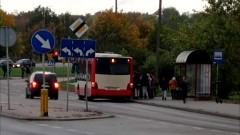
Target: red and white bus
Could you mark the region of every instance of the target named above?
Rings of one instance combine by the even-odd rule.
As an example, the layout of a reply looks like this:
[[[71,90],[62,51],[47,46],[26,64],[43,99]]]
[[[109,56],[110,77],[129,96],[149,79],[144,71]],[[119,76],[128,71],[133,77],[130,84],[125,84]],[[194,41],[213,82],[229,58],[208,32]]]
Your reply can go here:
[[[79,71],[78,71],[76,76],[75,77],[76,81],[75,86],[75,91],[79,97],[79,99],[81,99],[85,98],[85,89],[87,85],[87,93],[86,91],[88,99],[91,100],[98,98],[121,99],[129,99],[132,97],[133,91],[133,83],[134,73],[133,58],[131,57],[125,57],[119,54],[109,53],[96,53],[95,58],[88,60],[88,75],[86,73],[86,60],[82,59],[78,60],[77,64]],[[86,86],[86,79],[88,77],[88,82]]]

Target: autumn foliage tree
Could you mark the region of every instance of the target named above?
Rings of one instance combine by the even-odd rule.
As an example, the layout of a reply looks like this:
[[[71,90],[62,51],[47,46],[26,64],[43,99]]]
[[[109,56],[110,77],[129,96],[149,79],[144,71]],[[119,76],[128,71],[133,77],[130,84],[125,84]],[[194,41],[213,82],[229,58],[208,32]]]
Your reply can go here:
[[[104,52],[108,51],[118,53],[124,48],[125,49],[129,52],[130,51],[134,48],[137,48],[146,49],[148,42],[147,36],[153,29],[152,25],[147,24],[149,23],[144,23],[144,20],[140,18],[142,16],[139,14],[134,18],[135,22],[130,19],[133,19],[130,15],[125,13],[116,13],[111,10],[106,10],[106,11],[98,13],[93,19],[91,26],[91,28],[88,34],[88,37],[92,39],[96,39],[97,41],[97,51],[100,52]],[[141,32],[141,29],[145,29],[146,31]],[[143,27],[139,27],[139,25],[145,26]]]

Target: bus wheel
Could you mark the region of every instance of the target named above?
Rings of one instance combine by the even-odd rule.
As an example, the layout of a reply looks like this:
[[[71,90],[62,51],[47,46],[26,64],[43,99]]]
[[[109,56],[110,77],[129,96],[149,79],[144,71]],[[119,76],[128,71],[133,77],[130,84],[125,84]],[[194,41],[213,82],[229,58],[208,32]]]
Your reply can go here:
[[[88,97],[88,101],[93,101],[95,99],[92,97]]]
[[[79,99],[79,100],[83,100],[84,98],[84,96],[80,95],[78,95]]]

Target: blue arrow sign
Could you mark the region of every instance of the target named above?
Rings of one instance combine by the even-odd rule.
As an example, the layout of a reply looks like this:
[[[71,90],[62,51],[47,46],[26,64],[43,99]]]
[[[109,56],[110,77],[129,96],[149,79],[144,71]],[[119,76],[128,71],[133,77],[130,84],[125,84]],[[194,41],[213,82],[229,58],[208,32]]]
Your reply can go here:
[[[47,30],[43,29],[40,30],[36,32],[32,35],[31,42],[33,49],[37,52],[41,54],[45,54],[49,52],[54,48],[55,44],[55,39],[52,33]]]
[[[95,53],[96,43],[94,40],[86,40],[70,39],[62,39],[61,43],[61,47],[60,56],[63,57],[67,57],[84,58],[93,58],[95,57]]]

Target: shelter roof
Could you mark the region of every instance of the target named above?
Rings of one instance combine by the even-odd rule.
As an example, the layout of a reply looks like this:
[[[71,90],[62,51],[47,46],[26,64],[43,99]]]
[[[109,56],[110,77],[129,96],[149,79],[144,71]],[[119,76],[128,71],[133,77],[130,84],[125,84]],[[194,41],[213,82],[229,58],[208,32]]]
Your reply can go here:
[[[176,64],[212,64],[212,61],[208,53],[202,50],[192,50],[190,51],[184,51],[180,53],[176,59]]]

